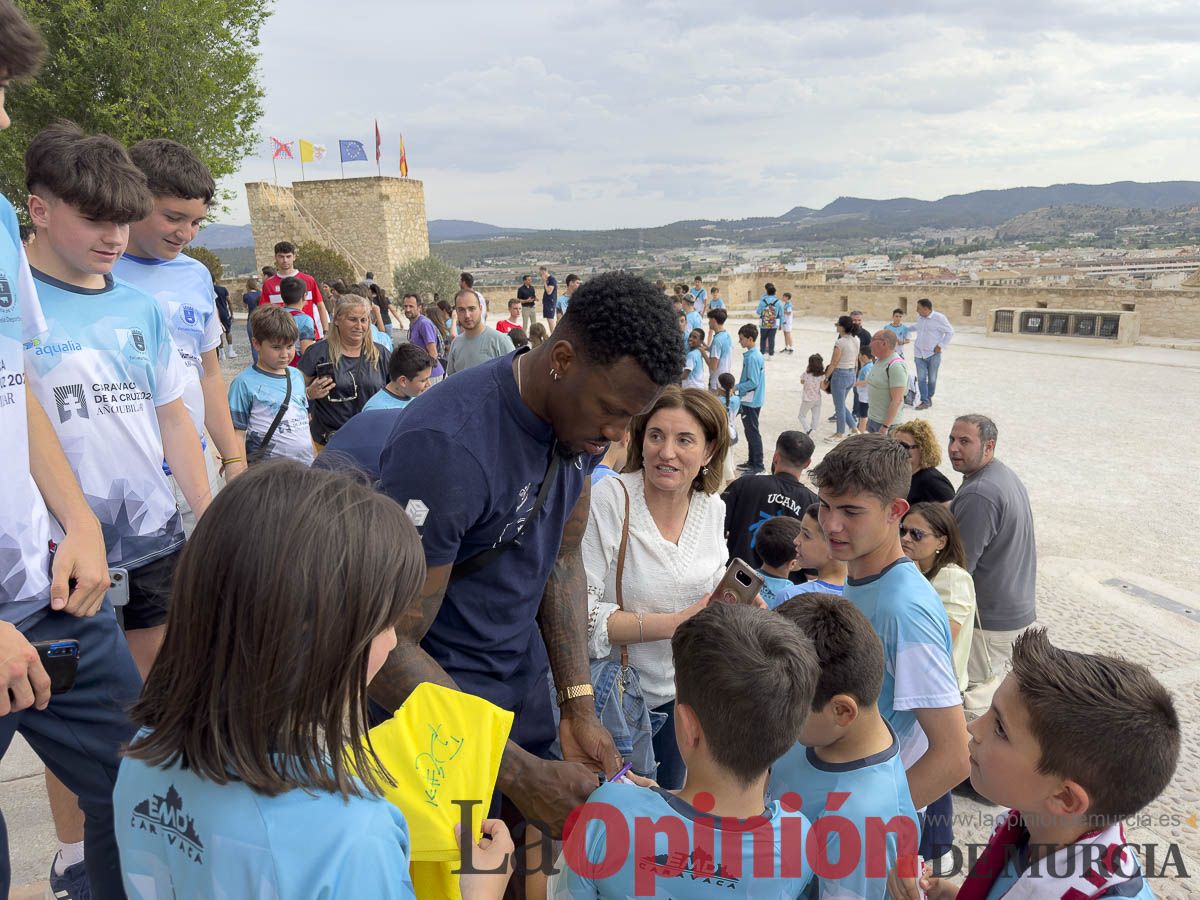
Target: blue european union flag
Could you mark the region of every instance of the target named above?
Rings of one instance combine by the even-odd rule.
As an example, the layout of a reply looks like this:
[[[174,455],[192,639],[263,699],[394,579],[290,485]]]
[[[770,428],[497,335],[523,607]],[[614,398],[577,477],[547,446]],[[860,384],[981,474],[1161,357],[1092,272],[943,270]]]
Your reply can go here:
[[[363,143],[356,140],[339,140],[339,145],[341,162],[354,161],[369,161]]]

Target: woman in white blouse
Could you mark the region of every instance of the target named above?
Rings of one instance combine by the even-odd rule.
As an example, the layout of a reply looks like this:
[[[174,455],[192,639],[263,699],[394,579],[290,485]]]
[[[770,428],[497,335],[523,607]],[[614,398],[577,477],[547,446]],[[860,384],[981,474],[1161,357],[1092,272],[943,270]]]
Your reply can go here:
[[[668,716],[654,740],[658,782],[666,790],[682,787],[684,768],[674,737],[674,674],[670,639],[678,625],[704,607],[725,570],[724,504],[719,496],[724,460],[728,450],[728,425],[723,407],[709,391],[668,387],[649,412],[633,419],[625,473],[599,481],[593,488],[588,525],[583,540],[583,557],[588,583],[590,655],[594,658],[620,658],[620,645],[628,644],[630,664],[637,670],[648,707]],[[616,571],[625,512],[626,489],[629,497],[629,535],[622,581],[624,611],[618,611],[616,600]]]

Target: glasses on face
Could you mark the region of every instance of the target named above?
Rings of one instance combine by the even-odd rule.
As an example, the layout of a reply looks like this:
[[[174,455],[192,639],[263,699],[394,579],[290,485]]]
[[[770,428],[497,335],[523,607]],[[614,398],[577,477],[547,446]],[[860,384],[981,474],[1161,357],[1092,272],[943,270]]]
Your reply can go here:
[[[899,529],[899,533],[902,538],[910,537],[915,542],[920,542],[933,533],[902,525]]]
[[[916,448],[916,444],[911,444],[906,442],[897,440],[897,443],[904,447],[910,452]]]

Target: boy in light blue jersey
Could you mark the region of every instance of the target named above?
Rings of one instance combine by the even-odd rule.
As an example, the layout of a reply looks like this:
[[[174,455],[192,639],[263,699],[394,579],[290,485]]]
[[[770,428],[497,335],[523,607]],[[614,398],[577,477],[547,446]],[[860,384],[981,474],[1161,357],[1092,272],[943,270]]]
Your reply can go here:
[[[61,785],[52,796],[75,795],[79,803],[54,802],[52,809],[59,846],[49,871],[50,893],[57,897],[78,896],[93,886],[97,896],[120,896],[121,885],[111,792],[121,752],[134,730],[125,710],[140,692],[140,679],[106,593],[109,583],[103,535],[41,404],[30,387],[24,349],[46,331],[15,211],[7,198],[0,194],[0,431],[4,436],[5,485],[0,493],[0,661],[0,699],[0,757],[20,732],[46,767],[48,784],[55,775]],[[0,131],[10,125],[3,103],[9,81],[35,73],[45,48],[39,36],[9,0],[0,0]],[[79,657],[75,688],[51,696],[50,681],[33,642],[75,640],[86,649]],[[0,896],[9,897],[11,876],[4,818],[0,812]],[[19,823],[22,833],[42,824],[37,813]]]
[[[700,314],[694,310],[688,310],[686,313],[687,324],[689,331],[700,329],[703,334],[704,320]]]
[[[815,593],[783,603],[776,612],[794,623],[813,642],[821,668],[810,712],[797,742],[772,768],[768,796],[776,800],[789,790],[802,796],[804,812],[816,823],[826,816],[840,818],[839,827],[829,828],[821,859],[810,859],[818,882],[818,896],[843,900],[883,900],[887,895],[887,875],[899,859],[917,855],[919,824],[900,757],[898,740],[876,706],[884,675],[883,647],[871,624],[851,602],[831,594]],[[850,873],[831,876],[833,864],[847,865],[842,853],[857,854]],[[849,846],[842,845],[841,834],[845,822],[851,823],[859,838]]]
[[[907,448],[883,434],[853,435],[837,446],[812,470],[811,478],[818,488],[820,522],[832,556],[846,563],[848,576],[844,596],[864,613],[883,642],[886,669],[878,708],[898,737],[901,759],[908,773],[910,793],[918,809],[938,803],[922,821],[923,838],[939,849],[951,841],[949,790],[968,774],[965,721],[951,654],[951,637],[946,613],[934,588],[900,548],[899,523],[908,508],[906,498],[912,477]]]
[[[189,379],[161,308],[153,298],[110,274],[124,247],[129,223],[146,218],[154,205],[144,177],[121,146],[105,135],[87,136],[74,125],[58,124],[46,128],[31,141],[25,156],[30,218],[38,232],[28,254],[46,322],[45,332],[25,345],[32,389],[47,412],[104,533],[110,566],[128,569],[129,602],[123,613],[127,640],[140,669],[147,672],[155,656],[166,617],[172,573],[184,540],[182,521],[163,464],[164,456],[197,519],[210,503],[209,481],[199,438],[183,398]]]
[[[709,293],[709,297],[707,303],[707,307],[709,311],[720,308],[725,309],[725,303],[723,299],[720,295],[720,287],[713,287]]]
[[[290,364],[296,344],[297,326],[287,310],[273,305],[265,305],[256,309],[251,316],[252,344],[258,361],[237,375],[229,387],[229,403],[235,427],[243,436],[249,459],[255,462],[268,458],[291,458],[309,466],[315,458],[308,426],[308,403],[303,375]],[[287,406],[273,431],[272,427],[285,401]],[[269,432],[271,441],[263,445]],[[288,397],[288,378],[292,383]]]
[[[769,767],[793,745],[808,712],[819,670],[811,643],[794,625],[774,613],[748,606],[714,603],[680,626],[672,638],[676,688],[675,729],[687,769],[685,785],[677,792],[617,782],[602,785],[585,804],[565,840],[559,873],[551,878],[549,894],[554,900],[650,896],[689,900],[708,897],[767,898],[798,897],[812,878],[804,850],[810,821],[796,807],[798,796],[763,804]],[[745,694],[746,683],[772,699],[772,715],[766,716]]]
[[[685,358],[684,375],[682,382],[682,387],[689,388],[706,389],[708,385],[708,367],[705,361],[703,351],[703,344],[704,332],[700,329],[693,329],[688,336],[688,351]]]
[[[736,388],[741,401],[740,414],[743,421],[748,451],[748,462],[740,467],[744,472],[758,473],[764,471],[762,443],[759,427],[759,417],[765,398],[765,370],[763,353],[755,346],[759,336],[757,326],[747,323],[738,330],[739,343],[744,352],[741,376]]]
[[[832,557],[820,526],[819,517],[820,502],[809,505],[800,521],[794,544],[797,568],[816,571],[816,578],[800,584],[791,584],[780,591],[776,600],[781,604],[798,595],[815,592],[832,594],[839,596],[843,594],[846,576],[846,564]]]
[[[694,278],[694,285],[690,292],[693,298],[694,309],[697,314],[704,316],[707,311],[707,307],[708,293],[703,286],[703,280],[699,275]]]
[[[884,329],[890,331],[897,336],[897,348],[903,355],[903,345],[911,343],[910,335],[915,329],[903,322],[904,312],[901,308],[897,308],[892,311],[892,321],[884,325]]]
[[[795,545],[801,522],[792,516],[775,516],[762,522],[754,534],[752,546],[763,563],[757,573],[764,579],[760,593],[768,608],[775,609],[782,601],[782,592],[794,586],[789,577],[790,573],[800,568]]]
[[[725,328],[728,313],[723,309],[710,309],[708,314],[709,330],[709,337],[707,357],[710,390],[719,391],[719,378],[722,373],[732,373],[733,359],[733,340]]]
[[[404,409],[418,396],[428,389],[434,361],[425,350],[411,343],[401,345],[389,358],[389,382],[369,399],[362,411],[377,409]]]
[[[153,296],[158,302],[186,370],[185,403],[206,452],[210,491],[215,494],[222,484],[221,477],[232,479],[246,469],[245,450],[233,427],[218,355],[222,332],[211,273],[200,261],[183,254],[206,218],[215,193],[215,183],[206,165],[188,148],[167,138],[140,141],[129,149],[130,158],[143,173],[155,201],[149,216],[130,224],[127,250],[112,268],[114,276]],[[171,482],[184,515],[185,532],[190,533],[196,522],[176,481]],[[207,434],[223,462],[220,473],[208,450]]]
[[[558,299],[557,304],[559,319],[568,311],[569,303],[571,296],[579,286],[581,282],[578,276],[574,274],[569,274],[565,283],[565,292],[561,293]]]
[[[295,341],[293,358],[289,364],[294,367],[298,365],[301,356],[316,340],[316,324],[312,317],[303,311],[306,300],[306,287],[302,279],[292,276],[282,278],[279,285],[279,294],[284,308],[295,324],[297,332]]]

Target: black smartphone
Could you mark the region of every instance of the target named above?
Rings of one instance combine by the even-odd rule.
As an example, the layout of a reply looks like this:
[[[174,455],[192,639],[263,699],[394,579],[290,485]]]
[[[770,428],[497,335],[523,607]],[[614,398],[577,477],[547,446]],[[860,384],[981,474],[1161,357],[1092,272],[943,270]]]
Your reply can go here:
[[[335,372],[335,368],[332,362],[327,361],[323,361],[316,364],[314,371],[314,378],[321,378],[326,377],[336,381]]]
[[[51,693],[56,694],[68,691],[73,687],[78,667],[80,649],[78,641],[73,639],[34,642],[33,647],[37,650],[43,666],[51,680]]]

